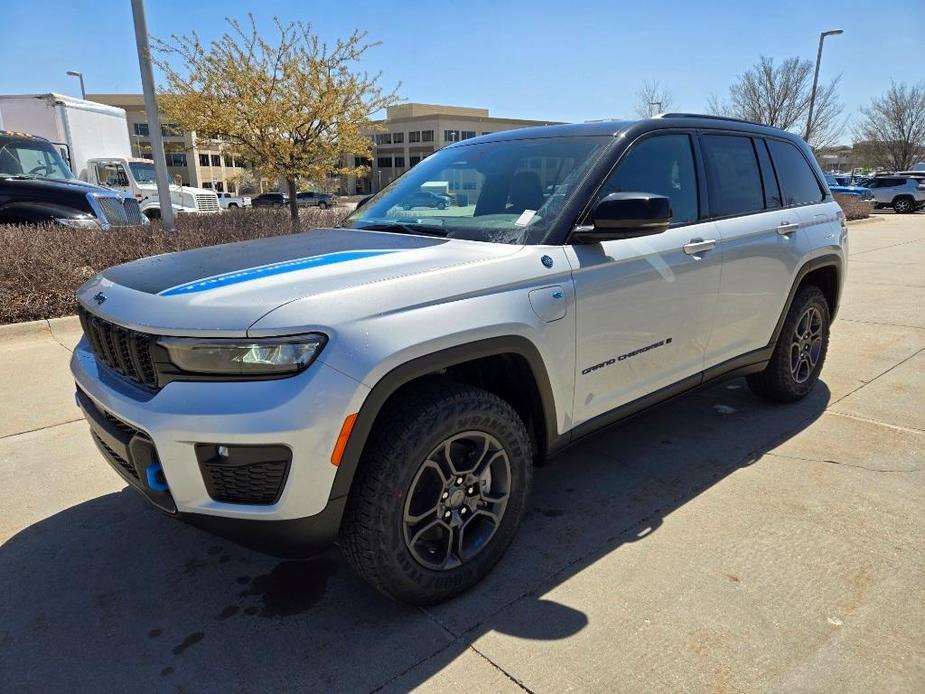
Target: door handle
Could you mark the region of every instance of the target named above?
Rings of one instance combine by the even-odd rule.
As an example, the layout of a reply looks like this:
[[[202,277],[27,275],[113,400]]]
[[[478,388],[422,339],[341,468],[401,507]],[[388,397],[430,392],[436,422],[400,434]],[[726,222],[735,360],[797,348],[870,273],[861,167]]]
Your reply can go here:
[[[783,222],[777,228],[777,233],[781,235],[788,235],[794,232],[801,226],[797,223]]]
[[[696,237],[682,247],[682,251],[688,255],[698,255],[714,249],[716,244],[716,240],[704,240]]]

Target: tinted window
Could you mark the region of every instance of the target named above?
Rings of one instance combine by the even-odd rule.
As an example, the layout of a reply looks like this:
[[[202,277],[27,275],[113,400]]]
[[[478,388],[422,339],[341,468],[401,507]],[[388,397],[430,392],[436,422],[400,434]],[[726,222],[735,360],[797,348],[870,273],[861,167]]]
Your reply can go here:
[[[823,193],[813,172],[803,155],[793,144],[777,140],[769,140],[768,144],[775,166],[786,206],[797,205],[819,202],[823,199]]]
[[[648,138],[632,148],[623,158],[614,172],[601,189],[598,199],[615,192],[639,192],[659,194],[670,198],[673,212],[672,223],[677,224],[695,221],[698,217],[698,199],[697,184],[690,139],[687,134],[672,134]]]
[[[755,146],[759,160],[764,189],[765,201],[766,208],[778,208],[782,206],[780,191],[775,173],[768,153],[766,144],[764,140],[755,140]]]
[[[756,153],[750,138],[741,136],[707,135],[703,137],[704,155],[709,176],[711,209],[712,216],[727,216],[752,212],[764,209],[764,193]]]

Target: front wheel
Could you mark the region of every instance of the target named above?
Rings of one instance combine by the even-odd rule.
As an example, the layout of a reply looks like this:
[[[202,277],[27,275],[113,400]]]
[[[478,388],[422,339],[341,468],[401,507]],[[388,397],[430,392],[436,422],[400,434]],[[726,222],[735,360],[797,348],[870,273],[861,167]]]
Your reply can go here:
[[[426,605],[442,602],[468,589],[488,573],[509,546],[526,505],[532,474],[532,446],[523,422],[509,404],[485,390],[440,380],[403,392],[400,401],[381,415],[366,447],[348,503],[340,540],[350,564],[366,581],[391,598],[411,604]]]
[[[771,358],[764,371],[747,376],[747,382],[751,390],[762,397],[781,402],[792,402],[803,398],[809,393],[817,380],[826,356],[829,338],[830,312],[825,296],[817,286],[808,285],[799,290],[789,310]]]

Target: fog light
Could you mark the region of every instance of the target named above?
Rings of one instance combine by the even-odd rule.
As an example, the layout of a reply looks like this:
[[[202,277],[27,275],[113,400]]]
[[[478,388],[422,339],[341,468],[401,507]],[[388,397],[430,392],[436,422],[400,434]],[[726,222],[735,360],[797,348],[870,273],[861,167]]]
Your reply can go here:
[[[227,446],[221,445],[217,447],[217,453],[219,457],[225,458],[229,457],[229,450]]]

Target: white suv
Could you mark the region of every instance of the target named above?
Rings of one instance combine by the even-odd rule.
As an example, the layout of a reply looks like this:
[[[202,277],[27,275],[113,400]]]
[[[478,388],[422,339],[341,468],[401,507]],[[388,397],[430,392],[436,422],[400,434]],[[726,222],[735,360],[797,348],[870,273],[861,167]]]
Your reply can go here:
[[[341,226],[142,259],[108,269],[82,287],[78,295],[85,334],[72,359],[78,398],[100,452],[122,478],[163,511],[266,552],[304,556],[338,539],[356,571],[389,597],[420,604],[444,600],[475,584],[502,557],[527,506],[533,467],[586,435],[664,401],[724,378],[745,375],[755,393],[782,402],[808,394],[822,367],[845,273],[847,229],[807,146],[791,133],[738,121],[676,113],[654,119],[521,129],[468,140],[437,151],[359,207]],[[452,204],[441,209],[406,204],[437,181],[448,187]]]
[[[892,207],[895,212],[902,214],[911,213],[925,206],[925,180],[919,177],[900,175],[885,175],[872,178],[864,182],[863,186],[869,189],[873,195],[873,199],[875,208]]]

